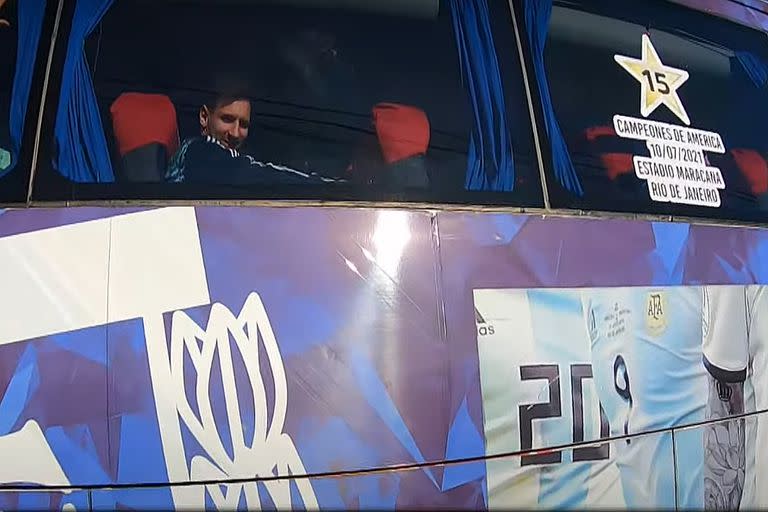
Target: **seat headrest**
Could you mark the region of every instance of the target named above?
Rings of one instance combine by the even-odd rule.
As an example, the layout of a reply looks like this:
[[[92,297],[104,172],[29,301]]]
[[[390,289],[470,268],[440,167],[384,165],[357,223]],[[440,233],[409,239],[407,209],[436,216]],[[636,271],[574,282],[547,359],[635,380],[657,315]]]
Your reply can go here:
[[[621,138],[617,135],[613,126],[607,125],[588,126],[584,131],[584,137],[588,143],[590,153],[597,156],[604,171],[608,178],[613,181],[620,177],[634,172],[634,168],[632,146],[635,141],[629,141]]]
[[[768,192],[768,164],[763,156],[753,149],[733,148],[730,152],[736,165],[749,184],[752,194],[756,195],[760,195]]]
[[[385,161],[390,164],[415,156],[426,154],[430,139],[430,125],[427,117],[423,110],[410,106],[392,103],[379,103],[373,107],[373,119],[379,142]]]
[[[179,146],[179,139],[177,123],[176,109],[169,97],[164,95],[129,92],[121,94],[113,103],[110,108],[114,133],[119,153],[122,157],[129,152],[152,143],[162,144],[165,148],[169,157],[175,153]]]

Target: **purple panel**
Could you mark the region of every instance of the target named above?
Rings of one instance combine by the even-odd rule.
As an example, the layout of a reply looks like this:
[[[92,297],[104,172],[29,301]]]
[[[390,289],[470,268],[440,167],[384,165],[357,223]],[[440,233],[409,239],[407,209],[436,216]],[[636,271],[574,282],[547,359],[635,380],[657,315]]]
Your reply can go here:
[[[67,484],[76,485],[106,483],[112,480],[106,475],[109,465],[107,407],[106,327],[96,327],[78,331],[0,346],[0,436],[27,431],[24,443],[19,442],[12,448],[38,458],[38,471],[18,476],[25,482],[43,484]],[[66,478],[62,480],[57,476],[61,472],[55,466],[58,465]]]
[[[106,299],[106,238],[89,239],[84,235],[75,240],[93,242],[86,250],[104,251],[102,255],[92,254],[85,261],[103,263],[99,269],[79,264],[76,275],[66,274],[78,248],[74,248],[66,258],[61,258],[51,247],[64,247],[56,237],[28,238],[4,244],[2,261],[6,286],[4,332],[11,338],[0,340],[0,437],[4,446],[0,450],[5,458],[27,457],[37,462],[32,468],[26,464],[7,464],[3,484],[73,485],[110,482],[107,472],[109,465],[107,410],[106,326],[99,325],[100,300]],[[34,231],[117,214],[120,210],[75,209],[7,211],[0,218],[0,234],[5,235]],[[20,332],[33,339],[16,338]],[[84,275],[91,279],[89,283],[82,282]],[[23,275],[26,282],[13,279]]]
[[[768,231],[641,221],[552,218],[501,214],[404,212],[391,210],[311,208],[198,208],[196,212],[204,267],[212,304],[183,311],[204,331],[213,307],[224,307],[236,316],[256,292],[275,335],[287,377],[287,411],[282,431],[291,437],[307,473],[323,473],[484,455],[482,413],[472,290],[479,288],[534,288],[746,283],[768,283]],[[32,420],[39,424],[49,447],[72,484],[168,482],[167,462],[161,439],[143,322],[137,319],[0,346],[0,436],[15,432]],[[482,501],[486,464],[417,469],[397,478],[374,476],[336,479],[315,489],[318,501],[323,507],[450,505],[475,506]],[[59,226],[128,212],[114,209],[13,210],[0,217],[0,233],[7,234]],[[174,503],[168,491],[105,493],[104,507],[170,507]],[[221,371],[213,367],[210,394],[224,449],[230,451],[231,433],[225,427]],[[186,458],[208,454],[206,447],[196,445],[189,431],[181,431]],[[253,436],[254,422],[246,420],[249,396],[240,399],[245,437]],[[244,362],[234,357],[235,384],[248,387]],[[275,386],[266,384],[263,395],[267,404],[276,402]],[[186,381],[188,402],[196,408],[191,381]],[[163,318],[168,335],[174,321],[169,313]],[[262,363],[267,382],[272,370]]]
[[[439,460],[444,454],[446,420],[441,397],[447,396],[437,293],[437,265],[431,215],[391,210],[334,209],[210,209],[198,209],[198,221],[212,300],[239,307],[248,292],[257,291],[264,302],[286,362],[295,416],[288,415],[287,425],[299,429],[305,415],[321,423],[330,419],[328,413],[342,416],[373,444],[383,443],[392,434],[378,431],[383,425],[372,421],[370,406],[352,391],[358,387],[350,370],[356,358],[369,359],[426,459]],[[403,462],[402,447],[397,443],[383,452],[388,463]],[[424,408],[424,400],[429,400],[432,407]],[[366,254],[378,257],[373,263]]]
[[[150,209],[152,208],[110,208],[85,207],[81,208],[71,208],[9,209],[4,211],[0,210],[0,237],[82,222]]]
[[[443,460],[450,423],[447,413],[448,381],[445,374],[447,357],[443,340],[436,251],[432,214],[387,210],[308,208],[196,208],[197,218],[211,302],[222,304],[236,316],[254,291],[263,303],[279,347],[287,376],[288,409],[283,430],[291,436],[307,472],[313,473],[379,467],[386,465]],[[142,324],[139,320],[109,325],[111,475],[122,483],[166,480]],[[219,433],[226,450],[232,450],[223,407],[223,392],[213,383],[210,390]],[[441,473],[422,472],[429,485],[418,487],[426,500],[440,491]],[[208,453],[187,431],[181,429],[187,458]],[[212,307],[205,306],[184,312],[204,329]],[[245,370],[235,361],[235,380],[240,389],[248,388]],[[188,400],[194,410],[197,406],[192,381],[185,381]],[[275,401],[273,385],[265,384],[267,404]],[[213,382],[221,382],[221,373],[215,364],[210,373]],[[244,419],[242,425],[246,438],[252,435],[252,426]],[[238,397],[247,416],[249,396]],[[171,332],[171,314],[165,317],[167,335]]]
[[[672,0],[675,2],[686,6],[690,8],[706,12],[718,16],[735,21],[760,30],[764,30],[768,29],[768,6],[762,0],[740,0],[736,1],[726,0]]]

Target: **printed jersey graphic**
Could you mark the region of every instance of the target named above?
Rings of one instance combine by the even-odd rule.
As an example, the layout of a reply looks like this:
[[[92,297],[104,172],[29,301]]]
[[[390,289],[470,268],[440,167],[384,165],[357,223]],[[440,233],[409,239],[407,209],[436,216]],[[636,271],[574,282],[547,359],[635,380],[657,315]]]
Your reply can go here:
[[[747,413],[768,410],[768,383],[764,369],[768,363],[767,345],[768,341],[768,291],[765,286],[710,286],[704,288],[703,328],[704,332],[704,363],[714,377],[727,382],[744,382],[744,409]],[[742,508],[768,507],[768,490],[765,485],[759,485],[759,476],[768,471],[768,461],[766,456],[768,427],[762,418],[746,422],[746,461],[744,491],[741,503]]]
[[[607,418],[600,407],[595,387],[587,334],[583,321],[578,291],[516,290],[474,290],[477,333],[486,440],[486,454],[491,454],[563,445],[607,437],[610,429]],[[530,506],[576,508],[594,506],[624,506],[621,487],[609,443],[603,443],[569,450],[547,452],[487,463],[489,507]]]
[[[595,381],[600,399],[608,415],[612,437],[677,426],[703,420],[706,388],[705,373],[701,363],[701,290],[697,287],[662,288],[600,288],[583,290],[585,322],[588,327]],[[672,455],[672,439],[669,434],[614,443],[628,507],[669,507],[675,505],[675,482]],[[675,446],[678,453],[684,452],[691,466],[678,475],[677,504],[686,507],[701,507],[703,503],[702,472],[703,453],[701,444],[693,434]]]

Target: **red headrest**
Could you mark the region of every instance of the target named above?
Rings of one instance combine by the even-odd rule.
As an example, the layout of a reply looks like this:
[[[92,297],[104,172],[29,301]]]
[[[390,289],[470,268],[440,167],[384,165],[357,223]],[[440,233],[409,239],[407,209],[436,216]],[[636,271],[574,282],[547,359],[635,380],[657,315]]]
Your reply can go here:
[[[430,126],[426,114],[420,109],[409,106],[391,103],[380,103],[373,107],[373,120],[384,159],[389,164],[411,157],[425,154],[429,145],[430,135]]]
[[[768,191],[768,165],[762,155],[755,150],[738,148],[730,151],[737,166],[750,185],[751,192],[755,195],[759,195]]]
[[[599,156],[603,166],[609,179],[614,180],[622,175],[632,173],[634,169],[633,156],[634,155],[622,153],[606,153]]]
[[[615,137],[616,135],[615,129],[611,126],[594,126],[586,129],[585,134],[588,141],[593,141],[600,137],[606,136],[611,137]]]
[[[633,172],[634,167],[632,154],[616,150],[622,145],[622,141],[617,135],[613,126],[601,126],[588,127],[584,132],[586,140],[590,143],[591,150],[597,154],[600,160],[602,166],[610,180],[614,180],[620,176],[626,174]]]
[[[114,133],[118,147],[119,154],[122,156],[131,151],[151,143],[158,143],[165,146],[169,157],[175,153],[179,146],[179,139],[175,106],[166,95],[135,93],[123,93],[115,100],[110,109]]]

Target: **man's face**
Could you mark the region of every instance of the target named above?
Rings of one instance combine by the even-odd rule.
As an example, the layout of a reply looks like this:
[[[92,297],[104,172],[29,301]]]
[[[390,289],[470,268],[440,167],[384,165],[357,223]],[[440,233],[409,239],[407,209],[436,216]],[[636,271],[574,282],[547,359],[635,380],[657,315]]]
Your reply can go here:
[[[238,149],[247,137],[249,129],[251,109],[249,100],[237,100],[227,104],[221,104],[211,111],[208,106],[203,106],[200,111],[200,122],[202,133],[214,137],[231,149]]]

